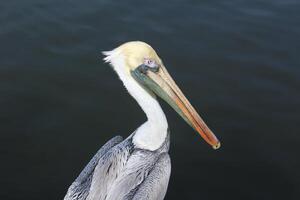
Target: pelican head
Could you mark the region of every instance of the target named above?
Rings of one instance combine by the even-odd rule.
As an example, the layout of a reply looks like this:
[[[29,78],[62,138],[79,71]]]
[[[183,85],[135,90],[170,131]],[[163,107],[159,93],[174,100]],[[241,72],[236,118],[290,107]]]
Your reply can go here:
[[[189,125],[201,135],[203,139],[215,149],[220,148],[220,143],[218,139],[208,127],[196,111],[170,76],[163,63],[153,48],[149,45],[143,42],[137,41],[132,42],[128,42],[111,51],[103,52],[103,54],[107,56],[103,59],[107,62],[110,62],[113,67],[118,74],[120,78],[126,86],[126,82],[136,82],[148,93],[153,97],[158,96],[167,102]],[[131,94],[136,98],[138,94]],[[131,86],[128,86],[127,89]]]

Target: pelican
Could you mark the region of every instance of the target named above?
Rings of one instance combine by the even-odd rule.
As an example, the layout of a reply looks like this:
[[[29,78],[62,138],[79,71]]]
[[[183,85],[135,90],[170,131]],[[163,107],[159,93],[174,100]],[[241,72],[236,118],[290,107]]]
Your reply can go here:
[[[125,43],[111,51],[102,52],[105,56],[104,61],[110,64],[117,74],[131,96],[135,99],[147,116],[147,121],[137,128],[133,133],[123,140],[121,136],[117,136],[111,139],[105,144],[99,150],[68,189],[64,199],[69,200],[163,200],[167,190],[171,169],[171,161],[168,153],[170,140],[170,133],[166,117],[160,105],[157,100],[157,96],[166,101],[194,130],[200,134],[205,141],[215,149],[220,148],[220,143],[218,139],[208,127],[181,91],[169,74],[162,61],[152,47],[144,42],[138,41],[134,41]]]

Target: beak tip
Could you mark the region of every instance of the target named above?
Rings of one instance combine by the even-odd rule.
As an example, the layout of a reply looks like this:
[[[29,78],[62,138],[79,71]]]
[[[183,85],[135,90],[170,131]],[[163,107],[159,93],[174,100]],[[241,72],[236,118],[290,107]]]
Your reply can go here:
[[[220,148],[221,147],[221,143],[219,141],[217,144],[212,146],[214,150],[216,150]]]

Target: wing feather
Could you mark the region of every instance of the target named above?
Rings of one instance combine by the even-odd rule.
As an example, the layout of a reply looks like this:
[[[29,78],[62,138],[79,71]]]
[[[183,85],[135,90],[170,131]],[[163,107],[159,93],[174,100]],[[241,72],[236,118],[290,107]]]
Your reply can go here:
[[[132,199],[133,200],[163,200],[166,193],[170,176],[171,172],[171,162],[168,153],[162,153],[157,161],[155,165],[149,174],[146,178],[141,184],[138,188]]]
[[[93,157],[90,161],[85,167],[80,174],[76,179],[71,185],[68,190],[66,196],[65,194],[64,200],[85,200],[89,192],[92,180],[92,176],[97,165],[100,159],[101,158],[112,148],[121,142],[124,139],[120,136],[116,136],[103,145]]]
[[[138,150],[131,155],[125,167],[120,175],[116,181],[111,185],[110,190],[107,195],[107,200],[148,200],[158,200],[163,199],[166,193],[167,188],[170,175],[171,167],[170,159],[168,154],[166,153],[157,154],[153,152],[149,151]]]
[[[168,148],[166,148],[164,144],[163,147],[156,151],[150,151],[135,148],[130,135],[128,138],[122,141],[122,138],[114,138],[102,147],[89,163],[70,187],[64,200],[142,200],[162,200],[166,193],[171,170],[171,165],[170,158],[167,152]]]
[[[131,137],[128,138],[112,148],[102,157],[100,158],[96,167],[93,174],[92,181],[90,188],[89,194],[87,197],[88,200],[99,200],[108,199],[109,192],[116,181],[121,175],[129,157],[130,157],[132,150],[134,147],[131,141]],[[112,191],[115,192],[117,191]]]

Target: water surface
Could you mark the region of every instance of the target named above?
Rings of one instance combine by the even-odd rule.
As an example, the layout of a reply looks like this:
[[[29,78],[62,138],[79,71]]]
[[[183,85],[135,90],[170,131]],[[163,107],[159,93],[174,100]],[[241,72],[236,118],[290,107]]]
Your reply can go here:
[[[64,0],[36,0],[18,1],[0,2],[0,125],[1,157],[1,199],[62,199],[68,187],[89,160],[105,141],[117,134],[126,137],[147,119],[136,103],[127,93],[111,68],[102,62],[100,52],[111,49],[124,42],[132,40],[142,40],[150,44],[156,49],[171,74],[195,107],[222,142],[222,148],[215,152],[166,104],[162,102],[171,130],[171,142],[172,174],[166,199],[298,199],[300,194],[299,152],[300,96],[300,61],[299,57],[300,41],[300,2],[296,0],[238,0],[168,1]]]

